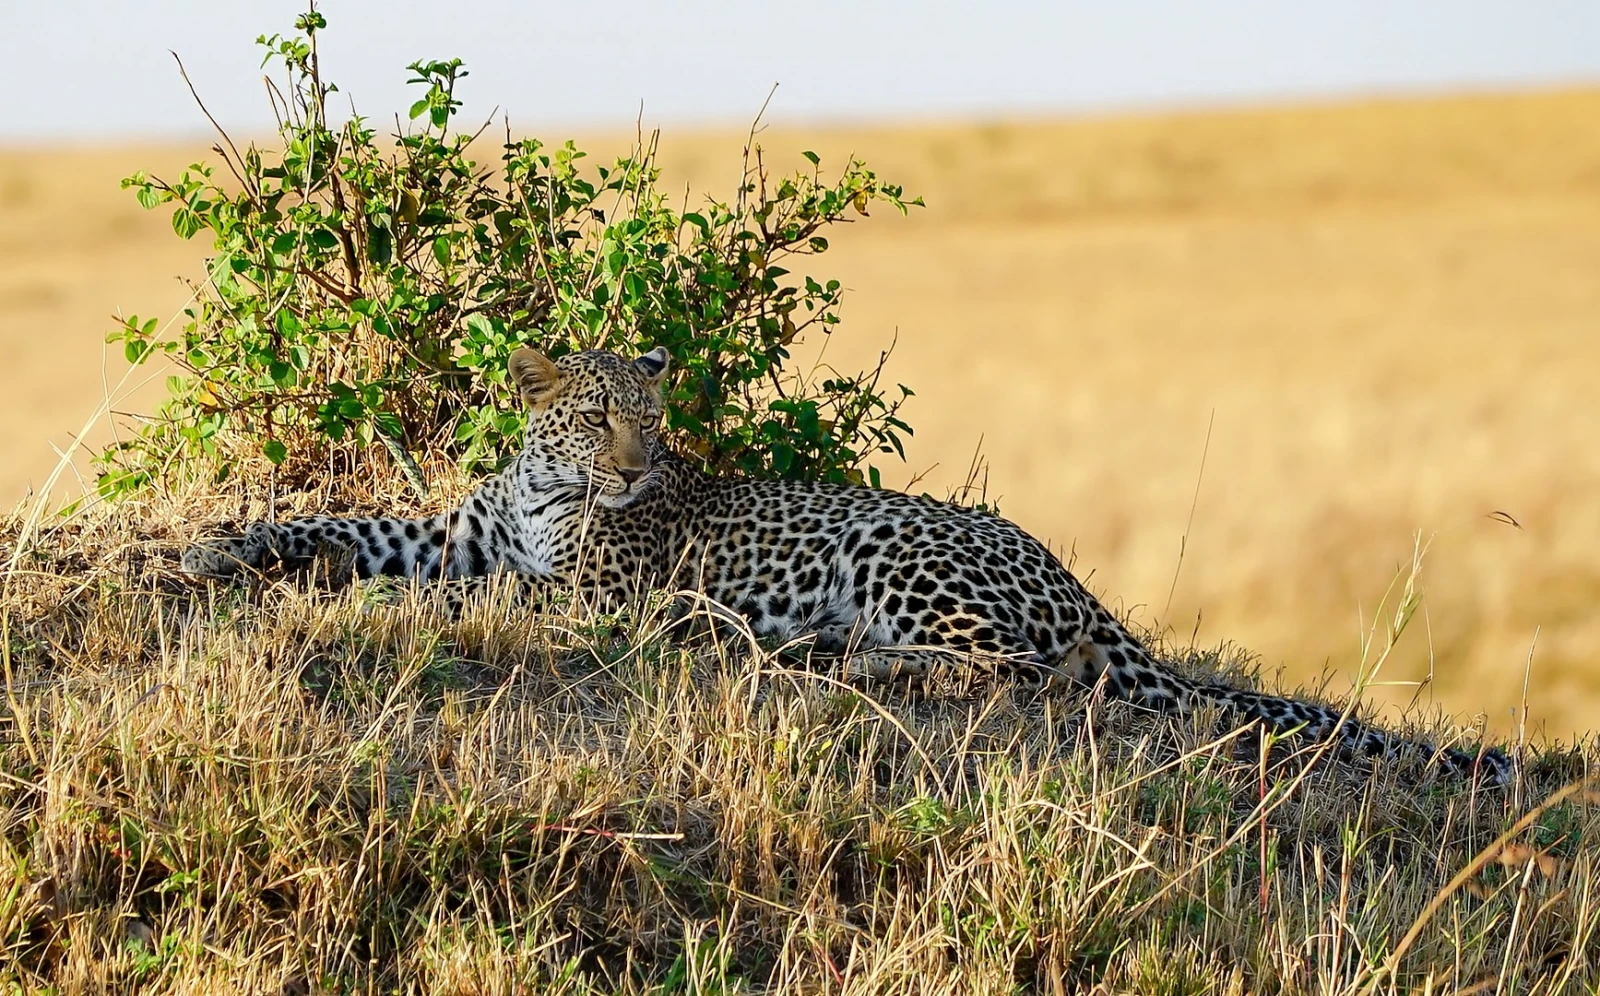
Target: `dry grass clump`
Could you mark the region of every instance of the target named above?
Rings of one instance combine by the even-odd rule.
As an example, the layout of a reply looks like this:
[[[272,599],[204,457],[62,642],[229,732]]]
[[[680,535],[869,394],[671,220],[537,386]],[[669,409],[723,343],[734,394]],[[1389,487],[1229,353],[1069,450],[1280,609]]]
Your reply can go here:
[[[1600,801],[1572,790],[1496,843],[1536,803],[1595,767],[1595,748],[1532,755],[1512,794],[1289,762],[1268,767],[1248,740],[1084,697],[1033,697],[1002,687],[964,698],[911,699],[892,688],[855,689],[758,646],[664,635],[659,605],[622,620],[484,604],[451,621],[417,603],[371,606],[359,590],[320,591],[291,578],[236,588],[190,587],[171,572],[198,502],[168,497],[89,513],[28,543],[4,582],[6,698],[0,728],[0,980],[23,991],[560,993],[1247,992],[1575,991],[1598,983]],[[13,520],[2,533],[9,556],[21,529]],[[1233,667],[1192,654],[1185,667]],[[1487,866],[1451,883],[1482,852]]]

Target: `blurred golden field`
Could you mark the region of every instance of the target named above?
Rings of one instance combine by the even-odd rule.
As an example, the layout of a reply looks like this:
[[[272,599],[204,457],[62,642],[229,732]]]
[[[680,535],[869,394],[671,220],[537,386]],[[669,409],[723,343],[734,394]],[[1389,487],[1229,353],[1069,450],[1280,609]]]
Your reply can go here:
[[[1383,595],[1422,539],[1424,607],[1370,694],[1403,705],[1431,671],[1422,699],[1515,733],[1525,691],[1529,734],[1566,738],[1594,727],[1600,711],[1600,179],[1600,91],[1419,100],[1069,121],[841,129],[770,128],[759,136],[770,164],[789,165],[808,147],[835,164],[852,151],[929,203],[908,219],[875,216],[838,235],[812,272],[842,279],[851,292],[829,362],[859,368],[899,334],[889,374],[917,391],[905,414],[917,430],[908,465],[885,478],[939,493],[964,479],[979,441],[1001,511],[1070,556],[1091,587],[1137,622],[1207,646],[1226,640],[1252,649],[1291,686],[1329,676],[1329,691],[1347,690]],[[198,275],[205,245],[177,241],[162,212],[144,213],[115,181],[138,167],[168,175],[205,149],[193,147],[0,150],[0,336],[9,360],[0,370],[0,497],[18,501],[56,465],[47,440],[63,447],[125,368],[102,344],[113,310],[168,318],[189,294],[174,277]],[[738,179],[742,131],[665,133],[660,154],[670,183],[727,197]],[[121,406],[149,407],[161,391],[149,383]],[[628,139],[596,135],[579,143],[603,151]]]

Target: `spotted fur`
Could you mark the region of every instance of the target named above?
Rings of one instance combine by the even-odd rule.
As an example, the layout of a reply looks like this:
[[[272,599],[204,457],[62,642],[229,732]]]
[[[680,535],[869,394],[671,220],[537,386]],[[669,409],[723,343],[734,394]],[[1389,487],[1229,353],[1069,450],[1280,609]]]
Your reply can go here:
[[[974,666],[1034,680],[1068,679],[1159,711],[1185,714],[1203,705],[1314,741],[1330,739],[1346,757],[1385,758],[1403,753],[1432,754],[1445,770],[1503,783],[1510,773],[1506,756],[1492,750],[1476,755],[1407,741],[1349,719],[1330,707],[1186,678],[1154,658],[1045,546],[1004,518],[893,491],[823,483],[706,476],[670,452],[658,436],[668,355],[660,348],[633,361],[596,351],[551,360],[527,348],[511,357],[511,375],[530,411],[527,448],[506,471],[482,485],[460,508],[425,520],[313,518],[252,525],[244,536],[206,540],[186,550],[182,566],[193,575],[225,575],[278,560],[294,565],[337,550],[350,556],[360,576],[397,575],[429,580],[511,572],[570,588],[597,601],[630,604],[650,586],[697,589],[744,618],[756,634],[786,640],[814,634],[818,650],[852,655],[873,675],[919,675],[939,665]]]

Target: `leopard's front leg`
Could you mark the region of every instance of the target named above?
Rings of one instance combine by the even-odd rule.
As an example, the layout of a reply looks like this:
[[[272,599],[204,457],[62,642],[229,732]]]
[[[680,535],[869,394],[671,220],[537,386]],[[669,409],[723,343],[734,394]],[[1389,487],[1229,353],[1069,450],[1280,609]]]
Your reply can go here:
[[[279,545],[276,534],[280,527],[274,523],[258,522],[251,525],[243,536],[210,537],[199,541],[186,548],[181,556],[180,569],[184,574],[197,577],[230,577],[242,572],[262,569],[274,555]]]
[[[291,568],[326,561],[330,571],[345,574],[353,571],[362,577],[407,575],[430,579],[442,575],[447,549],[458,560],[475,561],[452,573],[481,573],[485,566],[480,544],[465,536],[453,543],[448,535],[455,517],[448,515],[425,520],[311,517],[280,523],[256,522],[241,536],[207,538],[187,548],[181,559],[182,572],[197,577],[229,577],[248,570],[261,570],[276,560]]]

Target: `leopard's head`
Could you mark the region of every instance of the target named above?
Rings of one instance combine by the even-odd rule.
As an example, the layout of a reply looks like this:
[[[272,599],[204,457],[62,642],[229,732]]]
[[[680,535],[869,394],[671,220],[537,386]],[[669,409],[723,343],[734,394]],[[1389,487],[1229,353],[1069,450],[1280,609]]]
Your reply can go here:
[[[527,444],[557,469],[564,478],[587,486],[602,505],[619,508],[635,502],[652,483],[658,431],[663,415],[662,386],[669,367],[669,354],[660,346],[632,361],[612,353],[592,350],[568,355],[553,361],[532,348],[518,348],[509,359],[509,374],[529,410]]]

